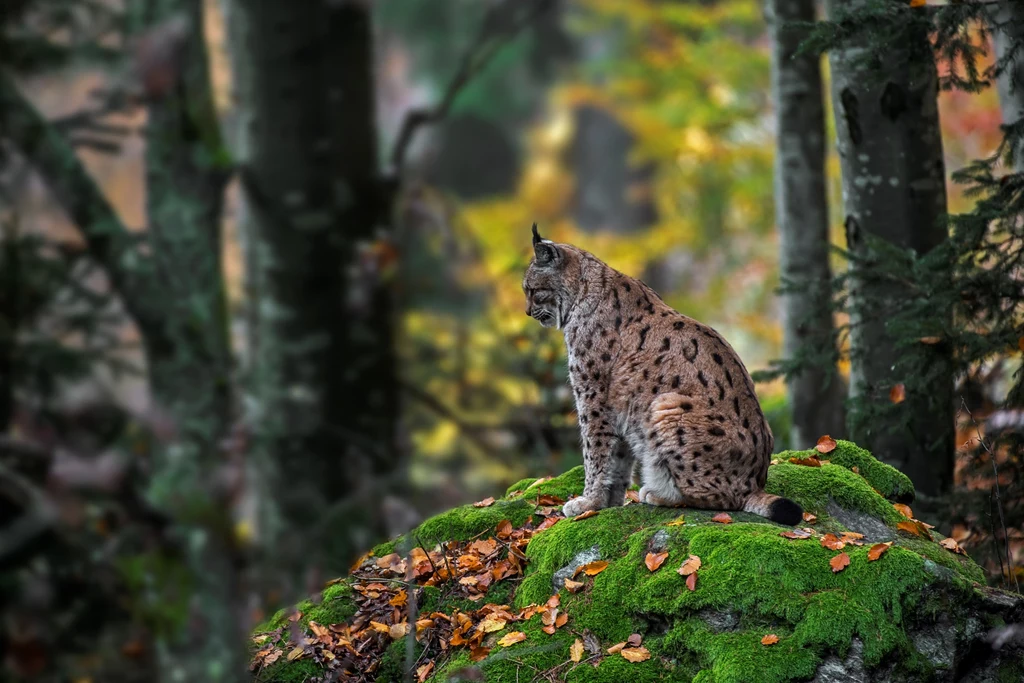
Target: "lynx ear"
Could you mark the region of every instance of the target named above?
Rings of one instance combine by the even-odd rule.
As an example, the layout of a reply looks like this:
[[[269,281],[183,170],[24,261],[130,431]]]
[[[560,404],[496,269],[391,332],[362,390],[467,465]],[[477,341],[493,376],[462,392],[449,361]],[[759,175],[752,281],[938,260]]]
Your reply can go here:
[[[540,237],[536,223],[534,222],[532,231],[533,233],[533,243],[536,264],[542,266],[551,266],[557,264],[561,257],[559,250],[555,244]]]

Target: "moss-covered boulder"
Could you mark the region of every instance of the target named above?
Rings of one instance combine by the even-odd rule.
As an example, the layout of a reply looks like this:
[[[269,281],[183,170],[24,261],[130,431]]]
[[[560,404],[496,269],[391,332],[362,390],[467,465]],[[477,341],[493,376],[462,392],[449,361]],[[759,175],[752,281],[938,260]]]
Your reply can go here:
[[[602,682],[697,681],[702,683],[752,681],[1022,681],[1024,644],[991,635],[1006,625],[1024,623],[1024,597],[986,587],[982,571],[954,543],[908,516],[914,489],[907,478],[854,445],[840,440],[835,450],[815,460],[810,452],[780,453],[769,470],[767,490],[796,500],[808,512],[804,527],[791,530],[746,513],[656,508],[634,503],[571,520],[560,519],[559,504],[582,490],[582,467],[554,479],[518,481],[500,501],[458,508],[427,521],[405,537],[375,548],[347,577],[331,584],[319,598],[277,615],[254,633],[254,676],[261,681],[339,680],[399,682],[410,667],[415,681],[484,680],[496,683],[538,681]]]

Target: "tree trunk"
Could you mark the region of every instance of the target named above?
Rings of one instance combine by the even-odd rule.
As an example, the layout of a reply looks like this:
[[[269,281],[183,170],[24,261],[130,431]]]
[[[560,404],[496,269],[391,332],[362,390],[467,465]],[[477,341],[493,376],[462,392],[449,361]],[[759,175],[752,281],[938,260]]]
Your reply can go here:
[[[886,65],[883,76],[858,59],[869,49],[862,44],[831,52],[832,90],[842,174],[847,245],[855,259],[851,268],[851,397],[858,406],[889,404],[891,387],[905,382],[906,399],[882,418],[865,419],[856,408],[848,414],[851,438],[911,477],[919,494],[927,498],[948,492],[952,486],[954,439],[951,359],[937,346],[930,347],[930,382],[918,377],[895,377],[894,368],[900,359],[893,331],[886,326],[891,314],[911,292],[892,280],[870,276],[872,262],[880,257],[871,237],[923,255],[949,238],[942,218],[946,210],[945,174],[937,104],[937,73],[928,37],[922,32],[873,61]],[[867,4],[867,0],[829,0],[828,11],[834,18],[842,8],[854,11]],[[935,311],[937,318],[949,320],[949,311]]]
[[[783,297],[784,355],[791,359],[802,348],[822,352],[825,361],[786,379],[792,413],[791,448],[809,448],[822,434],[845,435],[844,384],[836,368],[837,358],[831,304],[831,272],[829,262],[828,208],[825,186],[825,119],[819,58],[815,55],[793,56],[808,31],[787,25],[791,22],[812,22],[815,18],[815,0],[767,0],[766,15],[772,38],[772,90],[776,105],[777,143],[775,162],[775,210],[780,239],[780,276],[791,289]]]
[[[1024,5],[1018,0],[1001,0],[990,11],[991,22],[993,29],[993,40],[996,60],[1005,59],[1011,52],[1014,46],[1024,42]],[[1018,52],[1012,62],[996,81],[1003,121],[1006,126],[1024,119],[1024,53]],[[1024,143],[1020,143],[1016,150],[1015,168],[1017,172],[1024,172]]]
[[[273,3],[226,0],[232,59],[239,109],[235,145],[247,203],[242,229],[251,242],[263,297],[252,334],[258,337],[253,419],[269,481],[280,482],[270,498],[275,504],[262,520],[264,537],[289,576],[310,568],[341,572],[381,525],[376,484],[396,470],[395,434],[398,405],[387,267],[393,253],[384,231],[391,199],[381,191],[372,79],[371,16],[366,4],[329,2]]]

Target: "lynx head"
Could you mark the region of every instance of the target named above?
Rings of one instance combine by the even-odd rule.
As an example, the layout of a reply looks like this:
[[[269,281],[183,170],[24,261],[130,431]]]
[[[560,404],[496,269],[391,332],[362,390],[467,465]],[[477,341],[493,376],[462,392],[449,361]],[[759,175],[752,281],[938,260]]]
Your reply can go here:
[[[579,250],[569,245],[557,244],[542,238],[533,224],[533,240],[534,256],[526,271],[522,285],[527,300],[526,313],[537,320],[545,327],[562,328],[567,322],[573,306],[577,300],[582,279],[582,255]]]

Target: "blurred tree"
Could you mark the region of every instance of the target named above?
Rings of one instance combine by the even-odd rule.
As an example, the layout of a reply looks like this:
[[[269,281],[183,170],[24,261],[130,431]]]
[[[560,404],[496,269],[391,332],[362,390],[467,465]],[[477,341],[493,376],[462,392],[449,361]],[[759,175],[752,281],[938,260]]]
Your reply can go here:
[[[378,141],[374,117],[371,13],[363,3],[257,3],[239,0],[227,3],[233,69],[238,92],[236,160],[241,168],[246,204],[242,227],[249,245],[254,312],[247,335],[252,364],[251,414],[267,482],[281,483],[266,493],[277,506],[261,520],[271,556],[296,576],[302,571],[343,571],[359,549],[384,532],[380,485],[397,470],[396,422],[399,411],[393,351],[393,314],[388,287],[396,255],[387,232],[390,196],[378,170]]]
[[[996,79],[1004,125],[1010,125],[1024,117],[1024,50],[1021,46],[1024,41],[1024,4],[1011,0],[999,0],[990,10],[990,20],[996,59],[1005,65]],[[1024,149],[1017,149],[1015,158],[1017,170],[1024,169]]]
[[[796,22],[813,22],[816,16],[814,0],[767,0],[766,13],[772,41],[772,88],[776,114],[777,141],[775,164],[775,210],[780,239],[780,278],[783,282],[784,354],[791,358],[809,347],[824,356],[817,363],[786,378],[792,414],[790,448],[808,448],[823,434],[845,435],[845,385],[836,368],[837,355],[831,304],[831,280],[829,234],[829,214],[825,188],[825,118],[819,54],[796,52],[810,29]]]
[[[830,52],[833,100],[842,173],[847,248],[851,258],[851,316],[850,339],[852,409],[848,416],[850,437],[909,475],[924,498],[948,493],[953,483],[953,377],[948,352],[935,345],[929,348],[930,368],[920,374],[903,375],[897,338],[891,326],[891,315],[914,292],[898,278],[881,277],[869,267],[889,248],[924,255],[947,241],[945,175],[937,104],[938,78],[927,24],[903,22],[901,39],[882,46],[879,41],[862,35],[858,42],[850,41]],[[872,4],[875,0],[833,1],[828,3],[829,17],[839,22]],[[931,313],[937,326],[948,327],[952,310],[937,307]],[[876,409],[878,404],[891,402],[899,405],[899,410],[881,413]],[[905,402],[900,388],[905,384]]]

